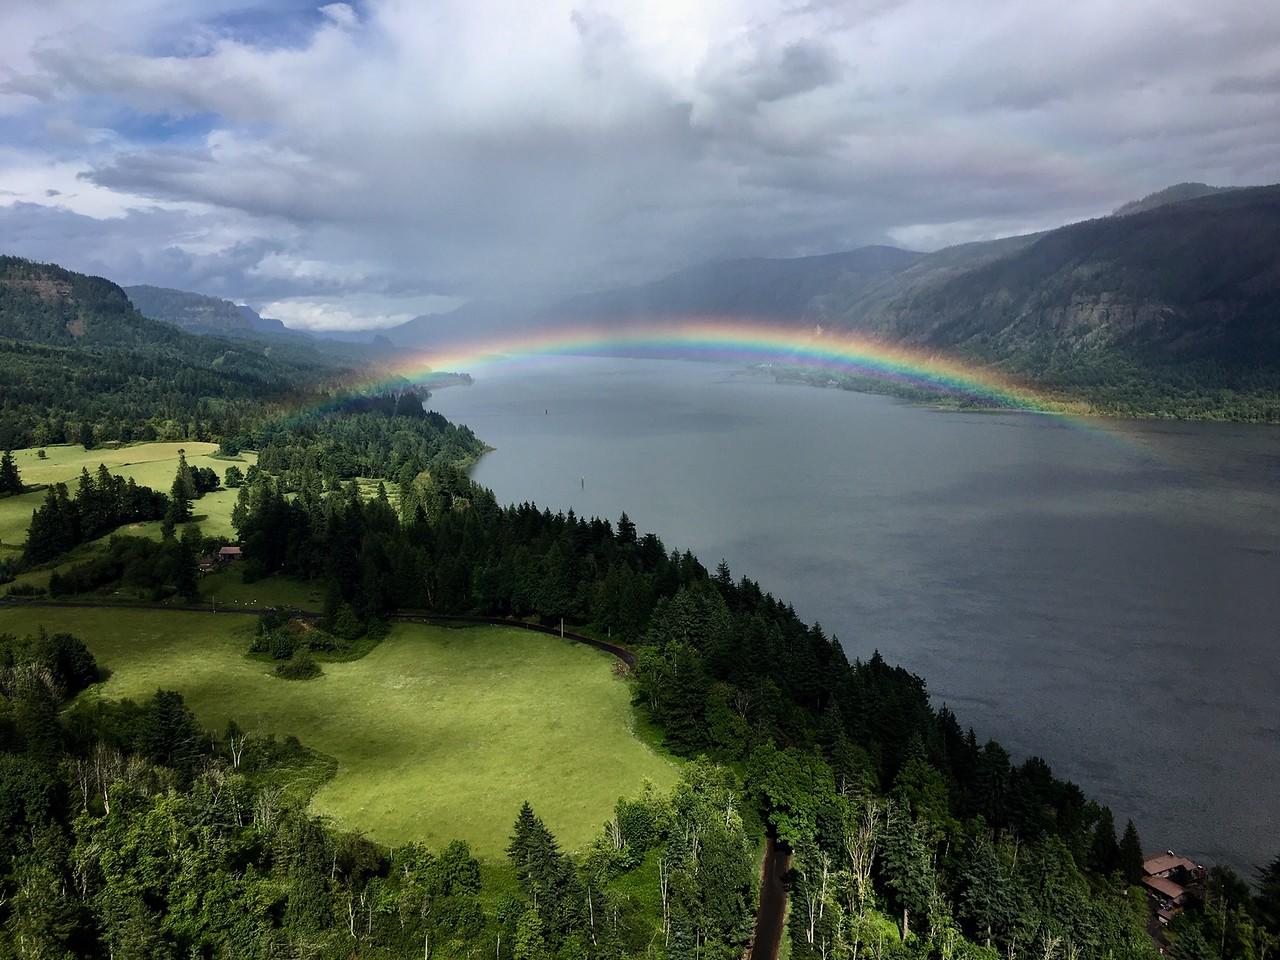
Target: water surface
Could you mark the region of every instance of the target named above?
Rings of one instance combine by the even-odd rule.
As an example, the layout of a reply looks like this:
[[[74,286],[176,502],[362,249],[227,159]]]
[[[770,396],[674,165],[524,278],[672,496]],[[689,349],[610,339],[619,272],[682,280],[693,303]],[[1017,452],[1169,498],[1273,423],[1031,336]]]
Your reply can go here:
[[[948,703],[981,738],[996,737],[1017,756],[1040,754],[1062,775],[1112,806],[1120,823],[1135,818],[1147,849],[1170,849],[1249,872],[1280,849],[1280,429],[1250,425],[1076,421],[1028,414],[938,412],[875,396],[776,383],[715,365],[673,361],[561,358],[515,368],[482,371],[473,386],[442,389],[430,404],[495,447],[472,474],[500,498],[615,518],[625,509],[638,526],[714,566],[721,558],[838,636],[852,657],[876,650],[925,677],[935,701]]]

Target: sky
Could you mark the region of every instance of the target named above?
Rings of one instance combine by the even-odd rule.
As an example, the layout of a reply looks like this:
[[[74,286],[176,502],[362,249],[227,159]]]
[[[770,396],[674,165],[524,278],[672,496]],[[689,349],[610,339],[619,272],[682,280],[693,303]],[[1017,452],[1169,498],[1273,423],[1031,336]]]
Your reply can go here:
[[[920,250],[1032,230],[1107,213],[1123,202],[1183,180],[1242,186],[1280,180],[1280,4],[1253,0],[636,0],[364,0],[323,4],[293,0],[113,0],[106,18],[101,0],[0,0],[0,250],[106,276],[122,284],[151,283],[226,297],[302,328],[378,328],[479,298],[538,304],[568,293],[642,281],[692,264],[738,256],[799,256],[884,242]]]

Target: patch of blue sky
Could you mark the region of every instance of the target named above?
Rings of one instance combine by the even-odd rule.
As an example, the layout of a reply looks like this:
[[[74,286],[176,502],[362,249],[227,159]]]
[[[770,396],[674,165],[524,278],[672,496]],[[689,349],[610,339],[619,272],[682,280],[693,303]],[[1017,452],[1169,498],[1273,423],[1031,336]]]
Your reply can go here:
[[[291,48],[305,46],[315,32],[327,19],[321,8],[326,5],[326,0],[274,0],[268,3],[245,3],[242,9],[229,10],[204,22],[214,32],[252,46],[267,48]],[[358,10],[360,3],[348,1],[349,5]]]
[[[112,130],[123,140],[138,145],[166,144],[179,146],[203,141],[209,132],[220,125],[220,118],[216,113],[202,112],[186,114],[141,112],[127,108],[119,108],[104,116],[100,125]]]

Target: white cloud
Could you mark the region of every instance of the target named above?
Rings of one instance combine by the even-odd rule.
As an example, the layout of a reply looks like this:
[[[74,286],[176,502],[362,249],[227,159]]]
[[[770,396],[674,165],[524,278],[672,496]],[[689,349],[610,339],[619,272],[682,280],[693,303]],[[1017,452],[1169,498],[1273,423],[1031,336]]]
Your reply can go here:
[[[634,279],[699,260],[735,255],[819,252],[889,239],[922,247],[1102,212],[1129,198],[1185,178],[1244,184],[1280,180],[1280,118],[1266,95],[1280,75],[1280,7],[1243,0],[1140,0],[1136,3],[910,0],[795,4],[789,0],[712,0],[702,3],[584,0],[287,4],[253,0],[122,0],[108,32],[92,26],[95,3],[63,0],[21,12],[0,9],[0,204],[34,203],[49,211],[46,230],[34,208],[8,218],[11,249],[43,248],[72,224],[65,211],[116,224],[77,231],[128,238],[128,250],[93,254],[99,265],[158,272],[146,279],[290,303],[297,323],[331,323],[346,310],[353,322],[381,323],[400,309],[337,296],[534,296]]]

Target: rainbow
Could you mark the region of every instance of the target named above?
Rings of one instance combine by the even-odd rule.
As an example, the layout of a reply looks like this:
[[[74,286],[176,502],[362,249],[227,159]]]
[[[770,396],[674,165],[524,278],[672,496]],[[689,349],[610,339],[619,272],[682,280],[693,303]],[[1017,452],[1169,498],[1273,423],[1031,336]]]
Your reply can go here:
[[[485,367],[556,355],[620,354],[630,356],[713,360],[815,370],[905,385],[946,398],[964,399],[1002,408],[1041,413],[1064,412],[1064,404],[989,367],[966,363],[939,353],[911,348],[845,332],[835,332],[816,327],[805,330],[779,324],[743,320],[701,319],[605,327],[594,325],[554,327],[414,352],[382,368],[378,377],[359,384],[359,391],[375,391],[404,381],[424,382],[435,372],[475,372]]]

